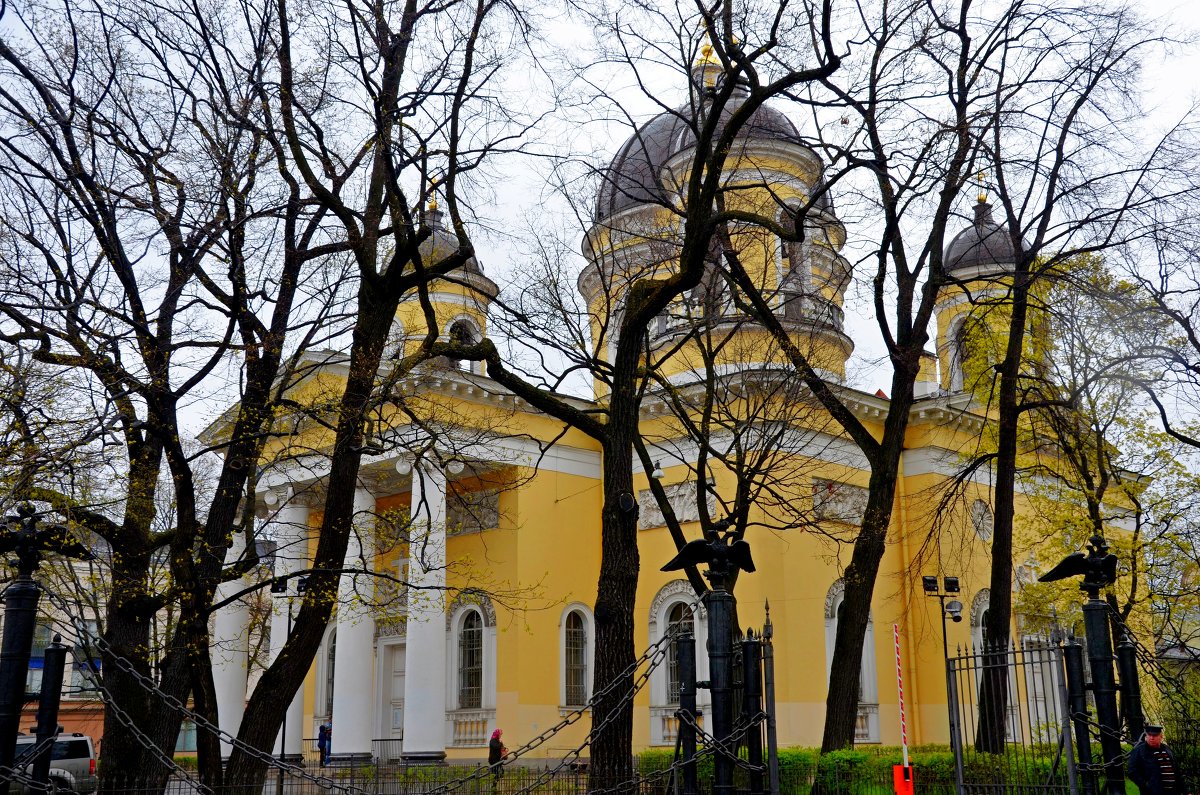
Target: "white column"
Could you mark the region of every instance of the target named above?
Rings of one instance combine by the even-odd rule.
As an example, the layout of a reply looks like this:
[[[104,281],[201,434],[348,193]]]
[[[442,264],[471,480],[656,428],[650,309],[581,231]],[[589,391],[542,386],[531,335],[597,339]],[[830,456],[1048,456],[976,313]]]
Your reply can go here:
[[[290,488],[281,497],[287,501],[268,518],[276,544],[274,571],[276,578],[308,568],[308,533],[309,507],[304,499],[295,496]],[[295,693],[287,713],[273,752],[277,755],[282,754],[286,757],[299,757],[302,752],[303,726],[303,687]],[[287,639],[289,623],[289,611],[299,612],[299,600],[294,598],[297,590],[296,577],[288,579],[288,597],[272,596],[273,606],[270,641],[270,656],[272,662],[277,658]],[[279,495],[275,495],[278,505]]]
[[[445,601],[446,569],[446,479],[441,467],[419,464],[412,470],[411,513],[408,580],[412,587],[407,598],[405,691],[403,757],[415,761],[435,761],[445,758],[446,732],[446,681],[447,659]]]
[[[331,761],[335,764],[370,760],[373,754],[372,737],[376,709],[373,672],[374,652],[374,620],[369,608],[373,592],[372,577],[342,574],[339,581],[336,627],[332,724],[333,734]],[[345,568],[357,568],[373,564],[375,495],[363,488],[358,488],[354,498],[354,529],[351,534],[345,558]]]
[[[249,644],[249,606],[242,598],[218,609],[215,616],[211,656],[219,725],[222,730],[236,736],[244,713],[246,693]],[[215,603],[219,603],[248,587],[248,578],[244,576],[236,580],[220,584],[215,592]],[[232,545],[225,556],[225,565],[231,565],[241,558],[246,547],[244,535],[235,531]],[[228,757],[232,751],[232,745],[222,738],[221,751],[223,757]]]

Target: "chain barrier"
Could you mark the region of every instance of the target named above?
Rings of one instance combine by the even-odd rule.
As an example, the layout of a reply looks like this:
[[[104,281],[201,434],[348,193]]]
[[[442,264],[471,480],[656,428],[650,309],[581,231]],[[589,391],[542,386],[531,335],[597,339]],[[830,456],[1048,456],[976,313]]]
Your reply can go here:
[[[102,651],[106,651],[121,670],[128,674],[146,691],[160,698],[165,704],[193,722],[197,728],[211,732],[253,758],[266,763],[269,768],[283,771],[298,778],[347,795],[371,795],[370,791],[351,785],[341,784],[333,779],[308,773],[240,740],[188,707],[180,699],[162,690],[152,678],[138,670],[132,662],[114,650],[110,643],[81,625],[76,627],[78,634],[84,635]],[[116,717],[134,736],[138,743],[151,752],[172,773],[181,774],[193,791],[207,795],[212,792],[211,788],[192,779],[187,771],[181,767],[142,731],[121,707],[117,705],[115,697],[90,668],[84,674],[102,695],[106,709],[113,709]],[[61,609],[70,615],[66,601],[48,589],[43,589],[48,597]]]
[[[738,753],[738,744],[754,729],[762,724],[769,717],[762,711],[735,724],[728,738],[723,741],[708,732],[690,716],[681,711],[676,713],[677,719],[694,730],[706,749],[706,753],[718,753],[734,761],[737,766],[750,772],[767,773],[769,768],[765,765],[755,765],[746,760],[741,759]]]
[[[31,761],[19,767],[0,766],[0,779],[22,784],[26,787],[36,792],[51,792],[52,788],[50,784],[36,782],[31,774],[25,772],[25,768],[43,751],[53,746],[56,737],[48,737],[33,747],[26,755]]]
[[[650,676],[670,651],[670,641],[675,637],[676,632],[668,632],[647,650],[641,659],[647,663],[647,669],[637,676],[629,690],[599,724],[593,724],[582,743],[563,757],[555,766],[549,767],[538,775],[533,782],[518,790],[512,795],[527,795],[551,779],[569,765],[578,761],[584,749],[591,745],[595,737],[620,716],[622,706],[633,699],[649,680]],[[605,690],[605,695],[613,689],[624,677],[613,680]],[[596,703],[598,698],[594,697],[589,700],[589,704]]]
[[[599,726],[593,726],[582,744],[568,753],[558,765],[547,769],[549,776],[539,776],[537,784],[522,789],[517,795],[527,795],[530,790],[577,760],[591,743],[593,737],[619,714],[621,705],[632,700],[667,654],[671,642],[683,628],[675,627],[666,632],[620,674],[589,698],[586,704],[569,712],[556,724],[505,756],[503,762],[511,762],[536,749],[567,727],[579,721],[594,705],[617,689],[625,678],[635,673],[642,665],[649,663],[648,669],[636,678],[630,690]],[[162,690],[152,678],[138,670],[132,662],[114,650],[112,645],[81,623],[75,627],[78,636],[84,636],[100,650],[108,653],[119,668],[128,674],[145,690],[162,699],[165,704],[193,722],[197,728],[207,731],[274,769],[347,795],[371,795],[366,789],[340,783],[327,777],[308,773],[240,740],[189,707],[177,697]],[[129,729],[139,743],[152,752],[171,771],[188,777],[188,773],[154,743],[117,704],[112,694],[89,667],[84,674],[101,694],[107,709],[111,708],[119,721]],[[428,791],[425,795],[442,795],[460,786],[490,775],[491,766],[481,766],[471,773]],[[46,587],[42,589],[48,598],[67,616],[72,614],[69,602]],[[212,789],[188,778],[193,790],[208,795]]]

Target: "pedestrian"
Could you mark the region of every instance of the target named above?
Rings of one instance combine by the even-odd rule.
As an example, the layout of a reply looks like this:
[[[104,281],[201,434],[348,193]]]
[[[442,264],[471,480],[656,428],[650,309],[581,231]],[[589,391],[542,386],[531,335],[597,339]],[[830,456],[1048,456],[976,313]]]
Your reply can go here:
[[[489,743],[488,764],[493,776],[493,793],[497,789],[502,772],[504,759],[508,752],[501,739],[503,731],[498,728],[493,731]]]
[[[1192,791],[1187,783],[1172,751],[1163,740],[1163,726],[1150,724],[1145,726],[1143,736],[1130,753],[1128,765],[1128,776],[1138,787],[1142,795],[1192,795]]]
[[[317,744],[320,756],[320,767],[328,765],[331,751],[332,733],[332,726],[331,721],[327,721],[319,726]]]

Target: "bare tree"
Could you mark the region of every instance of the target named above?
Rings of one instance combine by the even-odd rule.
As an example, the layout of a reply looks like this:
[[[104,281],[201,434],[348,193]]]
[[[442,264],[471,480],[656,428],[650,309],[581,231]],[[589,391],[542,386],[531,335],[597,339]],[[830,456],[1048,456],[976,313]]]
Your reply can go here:
[[[501,3],[307,4],[302,15],[282,0],[266,6],[233,1],[204,7],[168,2],[118,8],[102,3],[35,3],[9,13],[11,34],[0,42],[5,84],[0,90],[4,275],[0,308],[7,361],[21,352],[73,387],[71,401],[90,407],[91,452],[123,456],[102,499],[55,478],[24,477],[16,497],[42,501],[109,544],[114,553],[104,636],[104,687],[111,696],[104,743],[105,789],[163,784],[181,718],[161,697],[193,701],[199,713],[216,718],[207,630],[215,587],[256,564],[252,556],[224,567],[232,533],[253,534],[253,476],[273,419],[296,378],[294,352],[335,339],[347,346],[350,375],[337,401],[328,490],[310,594],[335,591],[352,521],[352,497],[369,409],[380,402],[378,374],[397,304],[404,295],[421,301],[429,321],[428,282],[465,264],[473,252],[463,224],[472,174],[500,152],[518,149],[530,117],[516,119],[490,90],[512,49],[526,45],[532,32],[515,7]],[[223,772],[216,737],[200,739],[201,778],[209,786],[261,782],[269,749],[284,717],[280,693],[296,692],[315,653],[333,604],[315,597],[306,600],[287,649],[265,672],[241,726],[241,744]],[[222,460],[209,499],[202,499],[186,415],[191,402],[215,398],[235,402],[217,442]],[[448,209],[457,245],[432,257],[421,245],[433,232],[419,210],[436,190]],[[394,374],[443,351],[433,322],[408,332],[420,342],[393,363]],[[159,661],[151,660],[150,625],[165,607],[178,611]],[[169,528],[155,525],[165,470],[173,511]],[[162,554],[169,563],[167,586],[147,580],[151,560]]]

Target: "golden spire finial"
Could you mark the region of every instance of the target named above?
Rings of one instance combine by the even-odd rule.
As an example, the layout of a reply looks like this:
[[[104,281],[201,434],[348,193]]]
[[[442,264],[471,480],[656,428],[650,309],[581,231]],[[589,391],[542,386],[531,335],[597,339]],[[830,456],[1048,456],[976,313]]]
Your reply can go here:
[[[976,174],[976,179],[980,187],[980,191],[977,196],[977,201],[981,204],[986,203],[988,198],[985,182],[986,172],[981,170]]]
[[[431,179],[429,184],[430,188],[429,198],[427,208],[430,212],[434,212],[438,210],[438,204],[435,191],[439,183],[439,181],[436,177]]]

